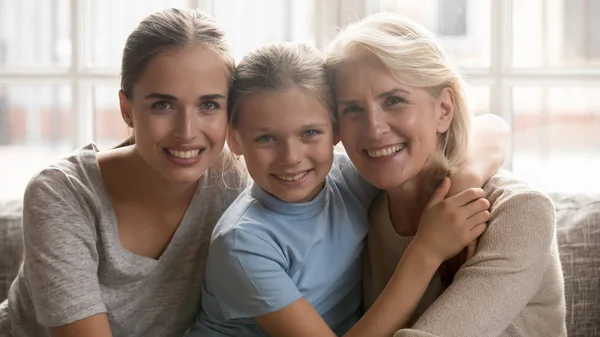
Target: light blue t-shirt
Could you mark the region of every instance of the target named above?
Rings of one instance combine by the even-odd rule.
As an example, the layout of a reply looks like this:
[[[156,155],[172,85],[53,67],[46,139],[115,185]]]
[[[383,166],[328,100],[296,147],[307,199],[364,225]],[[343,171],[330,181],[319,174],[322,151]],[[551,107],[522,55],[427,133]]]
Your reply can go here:
[[[341,335],[351,328],[360,317],[362,297],[361,280],[361,253],[368,228],[368,209],[377,192],[375,188],[362,179],[345,154],[335,153],[333,167],[326,179],[325,186],[315,198],[308,203],[294,204],[281,201],[255,185],[241,194],[221,217],[214,230],[206,270],[202,301],[202,311],[190,336],[267,336],[252,318],[277,311],[291,304],[303,296],[316,310],[335,333]]]

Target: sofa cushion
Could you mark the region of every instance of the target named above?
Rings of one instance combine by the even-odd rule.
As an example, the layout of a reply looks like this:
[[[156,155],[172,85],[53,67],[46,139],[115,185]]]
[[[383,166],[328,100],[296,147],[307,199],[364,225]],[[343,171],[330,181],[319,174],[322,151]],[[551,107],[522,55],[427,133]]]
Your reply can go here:
[[[569,337],[583,337],[600,336],[600,195],[568,194],[552,194],[551,196],[555,204],[557,215],[557,234],[561,260],[564,274],[567,311],[567,328]],[[21,203],[17,201],[0,203],[0,303],[4,300],[21,263],[23,250],[21,220]]]
[[[567,319],[568,337],[600,336],[600,196],[595,196],[579,194],[556,194],[551,196],[555,204],[557,215],[557,232],[560,255],[565,281],[565,287],[567,311]]]
[[[21,203],[18,201],[5,201],[0,203],[0,294],[0,303],[7,297],[8,290],[18,271],[22,260],[23,250],[22,230],[21,221]]]

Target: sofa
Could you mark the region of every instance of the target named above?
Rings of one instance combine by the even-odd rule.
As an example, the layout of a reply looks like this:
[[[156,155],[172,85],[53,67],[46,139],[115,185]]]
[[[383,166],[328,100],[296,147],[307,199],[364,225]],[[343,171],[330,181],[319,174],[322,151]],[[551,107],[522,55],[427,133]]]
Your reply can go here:
[[[576,194],[552,194],[551,197],[555,204],[557,216],[557,235],[565,281],[568,337],[585,337],[600,336],[600,195]],[[21,205],[19,201],[0,202],[0,303],[6,298],[11,283],[18,271],[22,258],[22,248]]]

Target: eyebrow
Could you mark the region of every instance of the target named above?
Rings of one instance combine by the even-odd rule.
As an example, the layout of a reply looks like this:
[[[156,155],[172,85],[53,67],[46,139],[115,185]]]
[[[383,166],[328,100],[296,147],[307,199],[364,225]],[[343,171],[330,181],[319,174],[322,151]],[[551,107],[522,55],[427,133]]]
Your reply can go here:
[[[159,93],[152,93],[145,96],[145,99],[159,99],[169,101],[178,101],[178,98],[172,95]],[[199,97],[199,101],[226,99],[227,98],[223,95],[219,94],[206,94],[208,95],[203,95]]]
[[[308,129],[318,128],[327,127],[328,125],[328,123],[313,123],[309,124],[306,124],[301,126],[301,129],[305,130]],[[252,128],[253,131],[258,132],[272,132],[273,130],[272,128],[266,127],[255,127],[257,128]]]
[[[382,93],[377,96],[378,99],[393,95],[399,93],[411,94],[407,90],[400,88],[395,88],[391,90],[386,92]],[[357,104],[360,102],[357,100],[350,100],[346,101],[339,101],[338,104],[343,105],[352,105]]]

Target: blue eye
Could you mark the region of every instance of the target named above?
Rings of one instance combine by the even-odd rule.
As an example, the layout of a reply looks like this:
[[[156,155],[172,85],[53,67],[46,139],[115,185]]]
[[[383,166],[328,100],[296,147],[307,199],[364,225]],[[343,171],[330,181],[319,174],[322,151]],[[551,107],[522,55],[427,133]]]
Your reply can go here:
[[[306,137],[313,137],[318,135],[322,133],[321,132],[317,130],[311,129],[303,132],[303,136]]]
[[[268,142],[274,139],[273,138],[273,137],[269,135],[265,135],[257,137],[255,141],[258,142],[263,143]]]
[[[166,101],[158,101],[151,105],[151,108],[161,110],[173,109],[173,108],[170,102]]]

